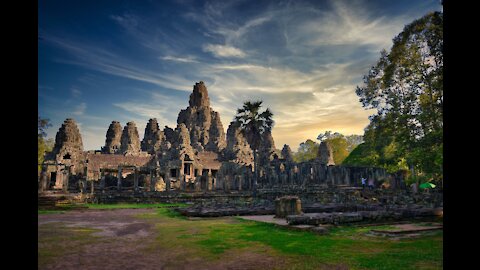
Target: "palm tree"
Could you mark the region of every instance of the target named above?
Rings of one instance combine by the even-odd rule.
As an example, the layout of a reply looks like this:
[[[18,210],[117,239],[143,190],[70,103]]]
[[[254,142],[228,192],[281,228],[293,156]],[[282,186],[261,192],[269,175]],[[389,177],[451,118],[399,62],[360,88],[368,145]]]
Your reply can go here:
[[[252,149],[254,153],[254,191],[257,187],[257,152],[261,145],[263,139],[262,135],[266,132],[270,132],[273,126],[274,122],[272,118],[273,114],[268,108],[263,112],[260,113],[260,109],[262,105],[263,101],[245,101],[242,108],[237,109],[237,115],[235,116],[235,120],[239,126],[242,134],[245,136]]]

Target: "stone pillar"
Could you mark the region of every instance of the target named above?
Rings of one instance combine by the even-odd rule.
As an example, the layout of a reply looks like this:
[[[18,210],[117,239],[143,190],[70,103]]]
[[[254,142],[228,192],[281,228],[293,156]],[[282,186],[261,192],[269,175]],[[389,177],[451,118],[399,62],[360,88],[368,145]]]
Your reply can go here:
[[[154,174],[154,172],[152,169],[150,172],[150,191],[156,191],[156,189],[155,189],[157,177],[156,172]]]
[[[117,185],[117,189],[120,191],[121,190],[122,178],[122,167],[118,167]]]
[[[209,170],[206,176],[204,177],[206,177],[207,185],[207,190],[212,190],[214,189],[212,181],[213,179],[212,175],[211,170]]]
[[[165,178],[166,191],[169,192],[171,188],[171,185],[170,178],[168,177]]]
[[[134,191],[137,192],[138,190],[138,171],[136,166],[134,169]]]
[[[238,175],[238,190],[240,191],[242,190],[243,180],[243,175]]]
[[[47,174],[45,170],[42,170],[40,177],[39,190],[41,192],[47,190],[48,186],[47,187],[48,179]]]
[[[100,188],[103,194],[104,188],[105,190],[105,179],[106,177],[104,171],[101,172]]]
[[[63,191],[66,192],[68,191],[69,173],[69,172],[66,166],[62,172],[63,183],[62,188]]]
[[[228,191],[230,188],[230,175],[226,174],[224,177],[224,191]]]

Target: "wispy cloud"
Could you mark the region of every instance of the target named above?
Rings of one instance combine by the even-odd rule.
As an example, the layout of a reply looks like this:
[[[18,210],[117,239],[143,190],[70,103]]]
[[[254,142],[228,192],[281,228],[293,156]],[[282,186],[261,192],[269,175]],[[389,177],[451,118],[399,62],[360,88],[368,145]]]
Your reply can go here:
[[[84,114],[87,107],[87,106],[85,102],[83,102],[81,103],[75,107],[74,111],[72,113],[75,115],[79,116]]]
[[[198,61],[193,56],[183,57],[165,56],[161,57],[158,58],[162,60],[177,62],[188,63],[198,63]]]
[[[126,78],[139,81],[146,82],[163,87],[176,90],[186,91],[192,83],[176,74],[162,73],[164,74],[155,73],[151,70],[144,69],[117,55],[97,46],[89,45],[71,41],[53,36],[44,35],[44,40],[71,53],[75,60],[55,59],[58,62],[81,66],[88,69]]]
[[[237,57],[242,58],[246,56],[246,54],[241,50],[237,48],[230,46],[222,45],[206,44],[208,45],[204,45],[203,49],[205,52],[209,52],[213,54],[215,57],[219,57],[223,58],[228,57]]]
[[[82,94],[82,91],[78,90],[80,89],[75,88],[71,88],[71,92],[73,97],[75,98],[79,98]]]
[[[239,12],[239,6],[249,4],[244,1],[206,1],[198,8],[187,5],[180,12],[184,14],[176,20],[164,20],[163,15],[150,16],[129,10],[109,17],[109,22],[113,22],[119,34],[128,36],[128,49],[137,48],[135,55],[124,53],[117,47],[112,47],[109,42],[83,40],[74,35],[62,37],[44,34],[42,41],[68,52],[69,58],[56,56],[55,61],[78,66],[101,73],[84,74],[81,81],[91,86],[102,79],[102,87],[108,87],[110,78],[100,74],[108,74],[152,85],[152,91],[141,92],[132,88],[130,93],[110,104],[121,119],[138,121],[137,126],[141,134],[148,118],[156,117],[162,125],[176,126],[177,113],[188,105],[188,95],[195,81],[203,80],[208,86],[212,108],[220,113],[225,130],[244,100],[259,99],[274,112],[275,125],[273,133],[277,148],[288,143],[294,151],[300,142],[315,138],[321,131],[332,130],[348,134],[361,134],[368,121],[369,112],[363,109],[355,93],[355,86],[362,83],[362,77],[376,61],[382,48],[388,49],[392,43],[392,38],[425,9],[424,4],[411,4],[413,9],[422,7],[422,11],[399,14],[384,14],[365,1],[334,1],[320,2],[298,1],[268,2],[256,2],[248,12]],[[71,112],[86,117],[86,102],[80,104]],[[76,93],[72,87],[71,96],[87,98],[87,91]],[[162,7],[158,14],[166,10]],[[94,105],[88,102],[89,108]]]

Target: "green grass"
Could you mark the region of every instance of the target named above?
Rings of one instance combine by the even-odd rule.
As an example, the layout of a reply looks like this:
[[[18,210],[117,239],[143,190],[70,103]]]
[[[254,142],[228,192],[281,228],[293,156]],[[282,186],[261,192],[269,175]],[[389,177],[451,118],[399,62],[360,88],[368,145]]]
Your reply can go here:
[[[48,214],[62,214],[68,211],[78,209],[90,209],[99,210],[120,209],[138,209],[155,208],[178,207],[185,207],[189,204],[181,203],[155,203],[151,204],[143,203],[130,203],[108,204],[95,204],[89,203],[91,204],[83,204],[71,205],[57,206],[57,210],[51,210],[39,209],[38,212],[39,215]]]
[[[183,267],[182,258],[201,258],[207,265],[214,264],[220,260],[234,260],[243,254],[254,253],[263,256],[274,257],[276,261],[282,261],[281,269],[314,269],[346,267],[352,269],[443,269],[443,231],[430,232],[415,238],[394,239],[386,237],[369,235],[371,229],[393,229],[392,225],[370,226],[344,226],[331,228],[327,235],[320,235],[310,232],[290,230],[270,224],[245,220],[235,217],[205,218],[188,218],[171,209],[171,207],[187,206],[183,204],[88,204],[88,209],[152,208],[156,209],[134,216],[154,225],[155,234],[141,252],[145,254],[154,254],[160,250],[169,254],[169,267]],[[39,241],[43,248],[38,250],[44,265],[62,254],[50,254],[53,249],[71,252],[78,251],[73,245],[80,247],[97,241],[89,229],[73,231],[55,224],[39,226],[43,236]],[[61,239],[70,239],[67,243]]]
[[[118,204],[84,204],[90,209],[137,209],[154,208],[175,207],[182,207],[187,206],[187,204],[181,203],[155,203],[151,204],[143,203],[120,203]]]
[[[191,253],[209,260],[215,260],[221,258],[222,254],[231,251],[240,251],[254,247],[266,247],[270,250],[270,255],[287,257],[292,264],[286,268],[313,269],[327,265],[346,265],[351,269],[441,269],[443,265],[443,232],[438,232],[413,239],[404,239],[396,240],[384,237],[366,235],[372,229],[392,229],[389,225],[368,227],[342,227],[332,228],[328,235],[319,235],[309,232],[293,231],[270,224],[243,220],[234,218],[217,218],[190,220],[177,214],[170,209],[158,209],[156,213],[149,216],[142,216],[157,221],[156,227],[159,234],[156,244],[161,246],[186,247]]]
[[[62,210],[38,210],[38,214],[40,215],[49,214],[62,214],[66,212]]]

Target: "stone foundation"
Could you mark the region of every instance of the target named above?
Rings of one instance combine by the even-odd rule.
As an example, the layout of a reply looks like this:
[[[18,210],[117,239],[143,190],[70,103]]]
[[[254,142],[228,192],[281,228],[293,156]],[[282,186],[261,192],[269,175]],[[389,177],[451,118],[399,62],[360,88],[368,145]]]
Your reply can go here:
[[[286,196],[278,198],[275,201],[275,217],[278,218],[284,218],[289,215],[298,215],[302,214],[301,204],[301,200],[296,196]]]

